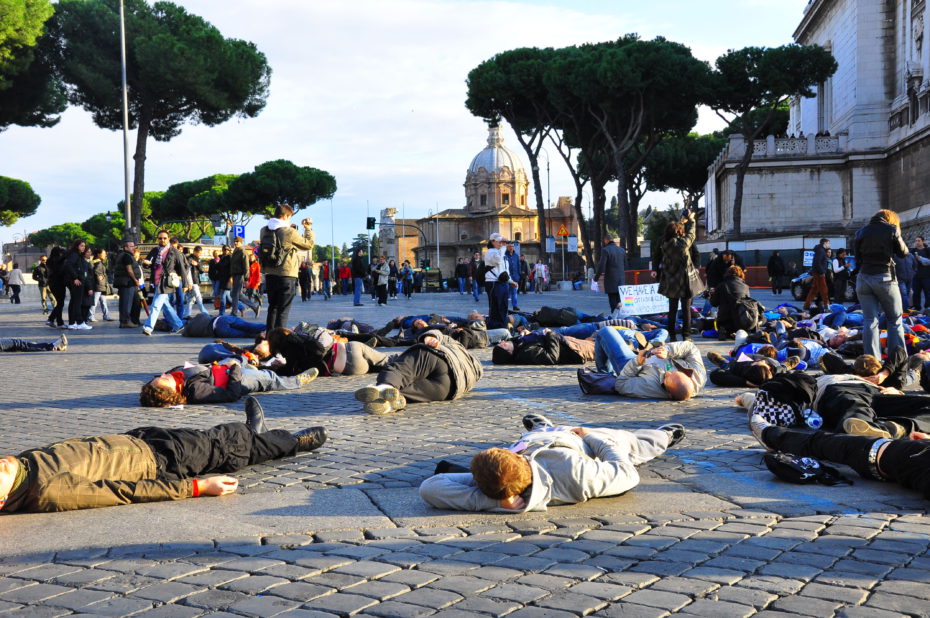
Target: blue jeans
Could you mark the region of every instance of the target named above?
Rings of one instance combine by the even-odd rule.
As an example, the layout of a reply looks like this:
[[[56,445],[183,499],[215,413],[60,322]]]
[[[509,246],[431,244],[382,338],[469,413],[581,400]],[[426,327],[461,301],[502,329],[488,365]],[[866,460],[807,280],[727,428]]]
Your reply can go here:
[[[511,339],[511,331],[506,328],[499,328],[497,329],[490,329],[486,331],[490,345],[496,345],[497,343]]]
[[[902,302],[898,284],[890,274],[872,275],[861,273],[857,276],[856,291],[863,310],[864,322],[862,332],[865,353],[881,358],[879,313],[884,312],[887,322],[887,348],[889,352],[899,346],[904,348],[904,336],[902,316]]]
[[[518,288],[510,286],[510,300],[512,308],[516,309],[519,305],[518,294]]]
[[[595,341],[595,359],[596,367],[599,372],[608,372],[617,375],[629,361],[636,359],[637,355],[616,329],[612,328],[605,328],[598,331]]]
[[[477,280],[473,280],[472,284],[473,288],[473,296],[476,301],[479,299],[481,287]]]
[[[587,339],[593,335],[598,331],[599,327],[598,323],[581,323],[570,326],[551,328],[551,330],[563,335],[579,339]]]
[[[186,315],[189,315],[195,303],[197,304],[200,312],[205,313],[209,313],[203,303],[202,293],[198,284],[194,284],[191,290],[187,292],[185,305],[186,307]]]
[[[327,279],[324,279],[323,284],[323,291],[324,299],[327,299],[331,297],[331,281]]]
[[[364,283],[363,285],[364,279],[362,278],[353,278],[353,299],[354,305],[361,305],[361,294],[363,289]]]
[[[247,365],[243,365],[241,383],[245,392],[248,393],[268,391],[289,390],[300,388],[300,384],[297,377],[283,377],[279,376],[269,369],[258,369]]]
[[[910,285],[911,284],[899,281],[899,287],[902,304],[902,307],[910,307],[911,293],[910,295],[911,287]]]
[[[161,311],[164,310],[165,318],[172,332],[179,330],[183,327],[183,323],[176,313],[174,308],[171,303],[171,298],[174,294],[160,293],[156,293],[154,296],[149,316],[144,325],[149,331],[153,329]]]
[[[459,293],[464,295],[465,291],[466,283],[466,279],[462,277],[457,277]]]
[[[825,326],[829,326],[833,328],[837,328],[845,324],[848,315],[845,307],[840,304],[831,304],[829,308],[832,314],[823,319],[823,323]]]
[[[240,338],[253,337],[259,334],[266,329],[266,324],[262,323],[258,323],[248,322],[241,318],[231,315],[219,317],[215,322],[213,327],[215,335],[220,338]]]

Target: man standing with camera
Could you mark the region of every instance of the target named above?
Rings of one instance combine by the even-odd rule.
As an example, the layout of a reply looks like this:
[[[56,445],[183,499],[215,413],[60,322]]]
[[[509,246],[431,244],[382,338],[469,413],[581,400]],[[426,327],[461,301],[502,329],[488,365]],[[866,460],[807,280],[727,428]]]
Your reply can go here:
[[[260,232],[260,261],[265,280],[266,291],[268,298],[267,330],[286,326],[291,304],[296,293],[296,286],[299,267],[298,250],[313,250],[314,239],[309,218],[303,220],[304,233],[302,237],[290,223],[294,210],[289,204],[279,204],[276,208],[275,215]]]

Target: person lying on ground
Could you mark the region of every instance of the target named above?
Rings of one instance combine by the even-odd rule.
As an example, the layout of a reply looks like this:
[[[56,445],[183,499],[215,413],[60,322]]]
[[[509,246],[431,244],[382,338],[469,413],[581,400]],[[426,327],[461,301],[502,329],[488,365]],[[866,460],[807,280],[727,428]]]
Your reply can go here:
[[[712,351],[707,353],[707,359],[717,367],[708,376],[710,381],[717,386],[724,387],[746,387],[757,388],[777,375],[787,372],[797,367],[800,361],[799,357],[789,357],[784,364],[767,355],[759,354],[741,355],[734,359],[728,359],[717,353]],[[770,348],[774,354],[774,349],[770,346],[763,346]]]
[[[221,363],[210,365],[193,365],[177,367],[157,376],[142,386],[140,402],[143,407],[165,407],[195,403],[219,403],[236,401],[253,392],[302,389],[317,377],[318,371],[314,368],[292,377],[280,376],[270,369],[258,369],[235,359],[228,359]]]
[[[599,330],[595,340],[595,358],[598,373],[579,371],[579,384],[585,394],[605,394],[609,392],[626,396],[684,401],[700,393],[707,380],[706,370],[698,348],[690,341],[674,342],[655,347],[649,345],[634,352],[631,346],[615,328]],[[610,377],[615,377],[609,387]]]
[[[378,350],[361,342],[347,341],[327,329],[317,328],[307,332],[283,328],[277,328],[268,333],[269,354],[282,356],[287,364],[275,368],[280,375],[292,376],[314,369],[324,376],[345,375],[358,375],[379,371],[385,366],[391,357]]]
[[[802,457],[811,457],[850,466],[863,478],[900,483],[905,487],[921,492],[925,498],[930,499],[930,448],[930,434],[916,431],[895,440],[885,436],[869,436],[836,434],[824,431],[808,431],[776,426],[767,422],[759,415],[751,415],[749,419],[750,431],[766,449],[779,451]]]
[[[472,459],[469,471],[438,473],[422,482],[419,492],[422,499],[435,508],[472,511],[546,511],[548,506],[579,503],[595,498],[620,495],[634,488],[640,481],[636,467],[661,455],[684,439],[684,426],[674,424],[664,425],[656,429],[642,429],[631,432],[617,429],[555,426],[543,415],[526,415],[522,421],[526,430],[518,443],[508,448],[493,448],[480,452]],[[447,464],[436,469],[458,469]]]
[[[472,390],[483,373],[481,365],[459,342],[435,330],[422,333],[417,343],[398,355],[391,357],[379,373],[375,384],[355,390],[355,398],[364,404],[364,410],[370,414],[383,415],[403,409],[409,403],[451,400],[460,398]]]
[[[182,336],[197,338],[219,338],[223,339],[242,338],[253,338],[257,335],[264,333],[266,327],[264,323],[249,322],[239,317],[228,315],[213,316],[206,313],[200,313],[187,320],[181,332]]]
[[[16,456],[0,459],[0,514],[62,511],[230,494],[237,490],[238,480],[228,475],[249,466],[318,449],[328,438],[323,427],[312,427],[293,433],[281,429],[270,430],[266,427],[263,412],[257,401],[251,397],[246,400],[246,421],[222,424],[206,430],[141,427],[122,434],[87,437],[68,440],[25,451]]]
[[[590,339],[579,339],[559,334],[547,328],[536,332],[498,343],[492,350],[492,360],[493,364],[538,365],[572,365],[583,364],[594,359],[594,341]]]
[[[66,351],[68,348],[68,338],[62,333],[57,339],[51,342],[35,342],[17,338],[0,338],[0,352],[26,352],[49,351]]]

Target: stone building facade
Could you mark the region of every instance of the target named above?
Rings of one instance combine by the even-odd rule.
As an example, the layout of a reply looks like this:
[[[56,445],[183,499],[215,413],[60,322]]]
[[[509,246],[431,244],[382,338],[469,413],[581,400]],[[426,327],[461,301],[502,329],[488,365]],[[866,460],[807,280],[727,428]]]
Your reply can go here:
[[[518,155],[506,147],[499,127],[490,127],[487,146],[474,157],[465,174],[465,204],[463,208],[443,210],[415,220],[396,219],[396,208],[382,210],[379,234],[383,254],[393,257],[409,252],[415,256],[414,265],[420,265],[424,259],[429,259],[432,268],[440,267],[443,276],[451,276],[458,257],[470,257],[474,251],[484,251],[489,236],[495,232],[520,243],[520,250],[532,265],[539,259],[550,261],[543,252],[545,247],[538,234],[536,207],[530,207],[529,182],[525,169]],[[546,210],[547,226],[553,236],[562,225],[576,235],[579,227],[569,198],[559,198],[557,205]],[[561,272],[560,253],[552,254],[553,271]]]
[[[755,143],[753,157],[745,179],[740,235],[733,234],[732,211],[736,165],[747,147],[741,136],[734,136],[710,168],[706,197],[706,226],[709,236],[702,249],[728,242],[733,249],[752,249],[756,244],[785,239],[777,248],[795,248],[798,237],[806,245],[822,236],[849,238],[879,207],[898,211],[908,238],[930,227],[930,60],[930,26],[926,0],[810,0],[793,37],[800,44],[819,44],[832,53],[839,64],[836,74],[816,88],[816,96],[791,101],[788,137],[769,137]]]

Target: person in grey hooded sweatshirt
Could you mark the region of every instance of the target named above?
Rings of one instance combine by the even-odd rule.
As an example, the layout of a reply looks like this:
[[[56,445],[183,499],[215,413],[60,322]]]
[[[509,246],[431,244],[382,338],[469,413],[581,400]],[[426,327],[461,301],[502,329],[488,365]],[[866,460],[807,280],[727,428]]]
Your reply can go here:
[[[472,459],[470,472],[454,472],[437,474],[422,482],[419,492],[422,499],[435,508],[474,511],[545,511],[549,505],[574,504],[594,498],[623,494],[638,485],[639,477],[636,466],[655,458],[679,442],[685,435],[685,427],[675,424],[664,425],[656,429],[643,429],[630,432],[616,429],[556,426],[542,415],[527,415],[522,419],[527,431],[516,444],[506,449],[494,448],[483,451]]]

